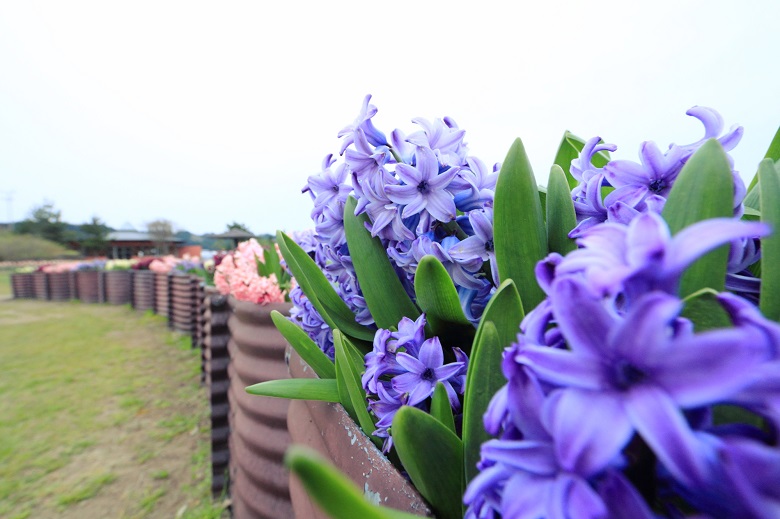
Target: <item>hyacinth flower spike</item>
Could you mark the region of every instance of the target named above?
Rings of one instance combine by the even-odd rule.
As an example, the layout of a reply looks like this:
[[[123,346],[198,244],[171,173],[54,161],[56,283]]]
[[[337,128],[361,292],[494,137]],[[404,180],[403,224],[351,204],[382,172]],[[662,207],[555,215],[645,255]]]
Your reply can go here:
[[[765,334],[753,327],[722,329],[693,335],[688,327],[676,324],[682,304],[677,298],[661,292],[651,292],[639,299],[623,320],[612,314],[581,280],[566,277],[555,281],[552,296],[555,318],[570,347],[569,351],[528,344],[519,349],[515,360],[529,367],[543,382],[562,387],[549,398],[545,413],[560,459],[588,474],[602,469],[621,451],[636,430],[677,480],[689,485],[706,483],[708,452],[695,438],[680,410],[709,405],[726,398],[749,384],[754,370],[770,356],[771,348]],[[572,419],[581,415],[577,409],[591,409],[587,420]]]

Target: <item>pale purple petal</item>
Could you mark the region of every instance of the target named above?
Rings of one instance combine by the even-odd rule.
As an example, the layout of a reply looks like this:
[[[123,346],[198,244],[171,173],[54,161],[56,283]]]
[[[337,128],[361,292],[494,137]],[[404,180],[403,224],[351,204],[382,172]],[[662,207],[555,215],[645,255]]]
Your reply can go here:
[[[454,220],[456,215],[456,209],[453,197],[449,192],[443,190],[430,192],[426,198],[426,204],[425,208],[433,217],[442,222],[448,222]]]
[[[753,373],[760,363],[768,359],[770,351],[761,332],[756,329],[736,329],[732,328],[707,332],[675,340],[664,354],[656,358],[655,373],[653,377],[656,383],[663,387],[680,406],[688,408],[711,404],[727,398],[751,383]]]
[[[693,486],[705,483],[707,479],[707,451],[704,444],[698,441],[682,414],[668,395],[658,388],[647,385],[637,385],[629,392],[625,401],[625,409],[633,425],[658,458],[675,478],[684,484]]]
[[[411,355],[404,352],[400,352],[396,354],[396,359],[397,363],[410,372],[417,376],[425,370],[427,366],[419,360]]]
[[[664,268],[668,275],[680,273],[689,265],[704,254],[717,247],[739,238],[750,238],[767,236],[772,230],[766,223],[741,221],[730,218],[717,218],[698,222],[682,230],[674,236],[664,263]]]
[[[443,354],[441,344],[438,337],[434,337],[427,340],[421,345],[418,357],[420,362],[427,368],[433,368],[440,367],[443,363]]]
[[[565,389],[553,392],[545,403],[544,420],[553,439],[558,459],[563,468],[587,477],[604,470],[630,440],[634,430],[623,408],[622,399],[619,393]]]
[[[582,282],[571,278],[557,278],[553,285],[552,295],[554,314],[565,337],[567,337],[570,348],[574,351],[581,351],[596,355],[604,351],[604,340],[607,336],[610,329],[616,322],[616,318],[606,310],[600,300],[595,297]]]
[[[585,389],[599,389],[604,386],[602,364],[597,356],[577,355],[569,351],[543,346],[536,346],[526,345],[521,348],[515,358],[517,362],[528,366],[538,378],[548,383]]]

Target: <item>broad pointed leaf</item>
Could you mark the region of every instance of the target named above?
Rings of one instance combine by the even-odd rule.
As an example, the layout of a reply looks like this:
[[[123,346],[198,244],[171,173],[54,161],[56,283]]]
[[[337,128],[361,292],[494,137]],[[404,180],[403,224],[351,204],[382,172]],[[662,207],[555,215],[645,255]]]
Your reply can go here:
[[[557,164],[552,166],[550,173],[547,190],[546,219],[548,246],[549,251],[563,255],[577,248],[574,240],[568,237],[569,232],[577,225],[576,215],[569,185],[562,169]]]
[[[308,493],[316,502],[322,510],[334,519],[352,518],[369,519],[419,519],[419,516],[400,511],[378,506],[368,501],[358,487],[335,467],[323,458],[314,450],[298,445],[292,445],[285,455],[285,464],[300,480]]]
[[[548,248],[546,231],[536,182],[521,140],[516,139],[502,165],[496,186],[494,206],[494,243],[499,276],[502,281],[511,279],[515,282],[524,302],[529,308],[533,308],[545,298],[544,294],[537,283],[534,271],[536,263],[547,255]]]
[[[760,309],[765,316],[776,321],[780,321],[780,267],[780,225],[780,174],[775,167],[771,159],[764,159],[759,166],[758,175],[761,188],[761,219],[772,226],[773,234],[761,240],[762,265],[767,266],[762,269],[760,301]]]
[[[315,372],[322,379],[335,379],[336,374],[334,364],[312,339],[298,326],[292,322],[282,314],[277,311],[271,311],[271,317],[277,329],[300,356]]]
[[[336,379],[281,379],[279,380],[273,380],[253,385],[246,388],[247,393],[256,395],[292,399],[323,401],[339,403],[340,399]]]
[[[523,316],[523,306],[514,284],[510,281],[502,284],[489,302],[480,321],[470,358],[464,398],[462,434],[464,447],[464,466],[466,482],[470,481],[477,473],[476,465],[479,460],[481,444],[491,437],[484,429],[483,416],[492,397],[506,382],[501,369],[502,354],[505,348],[515,342]]]
[[[447,392],[444,386],[441,382],[438,382],[432,396],[430,414],[454,433],[456,434],[455,422],[451,405]]]
[[[714,329],[731,327],[731,323],[730,318],[717,299],[717,292],[709,288],[704,288],[692,294],[685,298],[685,305],[683,311],[683,315],[694,323],[694,328],[697,333]]]
[[[279,231],[277,235],[277,242],[288,266],[305,294],[331,329],[337,328],[349,336],[368,341],[373,341],[374,331],[367,327],[361,325],[355,321],[355,316],[340,297],[315,262],[287,235]]]
[[[411,406],[402,406],[396,414],[392,426],[393,439],[399,458],[416,488],[429,503],[439,519],[457,519],[462,517],[462,499],[464,488],[462,442],[455,434],[433,417],[421,410]]]
[[[426,255],[420,260],[415,275],[414,285],[418,304],[421,310],[425,313],[427,322],[431,329],[432,334],[440,337],[442,343],[461,346],[464,351],[468,352],[475,332],[474,327],[464,315],[456,289],[451,278],[440,261],[432,255]]]
[[[780,161],[780,129],[779,127],[772,140],[766,153],[764,159],[770,159],[774,162]],[[759,182],[759,176],[757,171],[749,186],[748,191],[752,190]]]
[[[375,444],[380,445],[382,440],[374,436],[375,423],[367,408],[366,394],[362,387],[361,376],[363,369],[362,358],[355,348],[339,330],[334,330],[334,342],[336,353],[336,361],[337,379],[340,385],[339,390],[341,397],[349,398],[349,407],[348,411],[355,422],[359,424],[363,431]],[[342,405],[347,409],[347,405],[342,401]],[[360,359],[360,365],[356,359]]]
[[[402,317],[416,319],[420,314],[419,310],[409,297],[389,259],[385,248],[378,237],[373,237],[364,224],[369,221],[366,213],[355,217],[356,200],[351,196],[345,205],[344,212],[344,226],[349,251],[359,284],[367,305],[378,327],[386,329],[397,326]]]
[[[718,141],[710,138],[694,154],[683,167],[669,195],[663,211],[663,216],[668,223],[673,234],[698,221],[719,217],[729,217],[733,215],[733,199],[734,193],[732,173],[726,154]],[[680,287],[680,295],[684,297],[700,289],[709,287],[717,291],[723,291],[725,282],[728,246],[723,246],[707,254],[695,262],[683,276]]]

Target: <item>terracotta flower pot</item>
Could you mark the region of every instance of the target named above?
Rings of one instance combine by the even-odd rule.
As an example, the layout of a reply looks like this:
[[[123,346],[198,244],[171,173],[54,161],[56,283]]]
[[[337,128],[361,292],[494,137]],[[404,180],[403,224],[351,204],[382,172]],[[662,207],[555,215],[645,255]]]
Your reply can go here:
[[[104,293],[103,272],[97,271],[76,271],[76,281],[79,298],[83,303],[97,303],[105,301]]]
[[[147,270],[139,270],[134,272],[133,277],[133,305],[134,309],[139,311],[154,310],[154,291],[155,273]]]
[[[155,280],[154,285],[154,305],[155,313],[168,318],[170,314],[170,274],[156,273],[154,275]]]
[[[170,277],[170,319],[172,326],[175,330],[189,335],[194,336],[195,332],[197,303],[197,287],[198,281],[195,277],[185,274],[175,274]]]
[[[49,299],[56,301],[65,301],[73,298],[73,288],[71,285],[72,277],[70,272],[60,272],[58,273],[47,273],[49,292]]]
[[[221,295],[213,286],[205,289],[203,328],[203,369],[210,402],[211,436],[212,494],[218,499],[227,488],[229,464],[229,414],[228,391],[229,387],[228,368],[229,361],[228,346],[230,335],[227,324],[231,311],[226,297]]]
[[[348,415],[341,404],[315,401],[293,400],[290,405],[288,416],[288,426],[293,443],[305,445],[317,451],[336,466],[360,488],[369,499],[381,505],[422,516],[432,516],[430,508],[412,485],[381,452]],[[290,492],[296,518],[329,519],[311,500],[298,479],[291,475]],[[316,378],[316,373],[289,347],[289,368],[292,378]]]
[[[229,321],[231,339],[228,346],[231,360],[229,367],[230,386],[229,391],[230,415],[230,493],[235,519],[260,518],[291,518],[293,513],[289,495],[289,473],[283,465],[283,457],[290,442],[287,426],[288,400],[250,395],[244,390],[247,386],[264,381],[289,378],[288,369],[285,361],[286,343],[273,324],[270,315],[272,310],[289,313],[290,304],[271,304],[263,306],[234,300],[231,296],[229,301],[233,312]]]
[[[48,279],[46,273],[42,272],[36,272],[32,274],[34,295],[35,299],[42,300],[49,300],[49,294]]]
[[[35,294],[33,274],[31,273],[15,273],[11,275],[11,281],[13,298],[17,299],[26,298],[34,298]]]
[[[109,271],[105,272],[105,283],[106,301],[110,304],[119,305],[131,303],[132,299],[132,290],[133,286],[132,271],[118,271]]]

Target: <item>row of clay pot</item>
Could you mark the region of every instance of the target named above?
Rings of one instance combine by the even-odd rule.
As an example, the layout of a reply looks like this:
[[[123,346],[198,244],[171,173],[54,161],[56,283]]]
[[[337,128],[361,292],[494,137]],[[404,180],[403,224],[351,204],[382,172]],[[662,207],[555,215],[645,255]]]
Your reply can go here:
[[[77,299],[87,303],[107,302],[111,304],[125,304],[130,303],[130,281],[131,271],[76,271],[74,272],[46,273],[42,272],[28,273],[17,273],[11,275],[12,294],[15,299],[23,298],[58,301]]]
[[[313,448],[336,465],[362,490],[385,505],[419,515],[430,515],[430,510],[414,488],[387,459],[351,419],[339,403],[295,401],[250,395],[244,389],[250,385],[275,379],[317,377],[314,373],[287,344],[271,321],[271,311],[289,314],[290,304],[272,304],[263,306],[230,299],[228,379],[229,465],[229,492],[235,519],[274,518],[326,518],[283,464],[284,453],[292,443],[303,444]],[[218,352],[213,337],[206,339],[207,358],[213,359]],[[212,403],[212,413],[224,408],[217,404]],[[211,386],[219,385],[211,374]],[[212,431],[218,428],[212,415]]]

